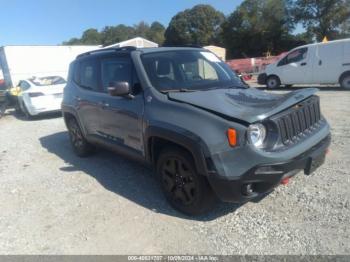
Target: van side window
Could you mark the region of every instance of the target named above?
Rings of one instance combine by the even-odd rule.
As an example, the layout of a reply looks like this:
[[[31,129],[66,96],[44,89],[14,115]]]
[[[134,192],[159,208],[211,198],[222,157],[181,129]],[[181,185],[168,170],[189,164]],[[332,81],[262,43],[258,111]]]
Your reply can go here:
[[[79,78],[79,85],[83,88],[93,91],[100,92],[99,83],[99,70],[98,61],[94,59],[88,59],[81,62],[80,63],[79,73],[80,71]]]
[[[132,63],[130,57],[124,56],[126,57],[116,57],[108,58],[101,60],[101,74],[103,90],[104,92],[108,92],[107,88],[111,85],[112,82],[128,82],[131,88],[132,88],[133,82],[132,74],[133,70]]]
[[[303,60],[307,57],[307,54],[308,48],[302,48],[295,50],[290,53],[279,62],[277,66],[282,66],[287,64],[299,62]]]

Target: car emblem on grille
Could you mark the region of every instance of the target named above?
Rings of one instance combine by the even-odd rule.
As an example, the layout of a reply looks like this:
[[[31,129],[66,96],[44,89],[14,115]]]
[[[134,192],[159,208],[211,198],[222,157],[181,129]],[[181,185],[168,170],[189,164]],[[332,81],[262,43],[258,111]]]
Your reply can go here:
[[[304,105],[300,104],[298,104],[293,107],[296,109],[298,109],[302,107]]]

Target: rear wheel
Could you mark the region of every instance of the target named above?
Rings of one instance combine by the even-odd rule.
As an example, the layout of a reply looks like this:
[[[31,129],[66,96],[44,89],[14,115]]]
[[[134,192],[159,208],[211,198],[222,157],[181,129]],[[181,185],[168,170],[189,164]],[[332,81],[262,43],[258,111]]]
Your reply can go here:
[[[80,127],[75,118],[70,118],[72,119],[69,119],[67,124],[69,133],[70,141],[75,153],[80,157],[86,157],[92,154],[94,150],[94,147],[89,143],[87,141],[84,137]]]
[[[216,201],[216,197],[205,177],[197,173],[192,156],[185,151],[177,148],[170,148],[162,151],[157,162],[157,172],[159,176],[162,189],[166,198],[173,207],[183,213],[190,215],[198,215],[209,211],[214,205]]]
[[[345,89],[350,89],[350,73],[345,74],[341,79],[340,82],[341,87]]]
[[[266,81],[266,85],[268,89],[275,89],[280,87],[280,79],[276,76],[269,76]]]

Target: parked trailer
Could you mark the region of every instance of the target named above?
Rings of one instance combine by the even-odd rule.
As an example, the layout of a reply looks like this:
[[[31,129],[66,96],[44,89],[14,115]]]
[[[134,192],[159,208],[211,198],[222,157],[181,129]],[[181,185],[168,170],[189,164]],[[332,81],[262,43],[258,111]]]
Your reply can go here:
[[[66,79],[67,77],[69,64],[80,54],[92,50],[98,49],[100,46],[4,46],[0,48],[0,64],[6,87],[16,86],[20,80],[35,76],[39,77],[53,75],[57,75]]]

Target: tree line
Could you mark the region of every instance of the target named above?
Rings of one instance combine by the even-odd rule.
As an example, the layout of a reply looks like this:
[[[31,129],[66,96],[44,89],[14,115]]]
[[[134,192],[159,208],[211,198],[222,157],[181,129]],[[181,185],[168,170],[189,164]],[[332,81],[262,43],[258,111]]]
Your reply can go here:
[[[218,45],[226,48],[228,58],[234,58],[262,56],[267,53],[277,54],[303,44],[320,41],[325,37],[331,40],[350,37],[350,0],[244,0],[230,15],[226,16],[221,12],[209,5],[197,5],[192,8],[177,13],[171,20],[167,28],[157,21],[150,24],[141,22],[133,26],[121,24],[114,26],[107,26],[99,31],[93,28],[87,29],[80,38],[74,38],[62,43],[66,45],[76,45],[81,44],[106,46],[138,36],[142,37],[162,45]],[[302,27],[304,29],[302,33],[294,33]]]

